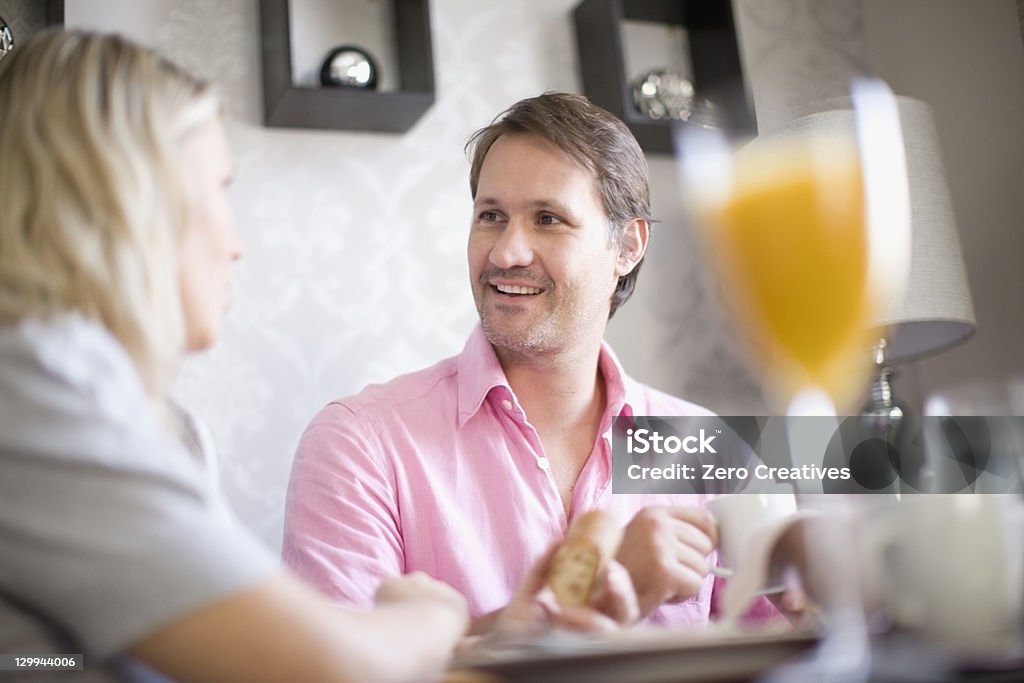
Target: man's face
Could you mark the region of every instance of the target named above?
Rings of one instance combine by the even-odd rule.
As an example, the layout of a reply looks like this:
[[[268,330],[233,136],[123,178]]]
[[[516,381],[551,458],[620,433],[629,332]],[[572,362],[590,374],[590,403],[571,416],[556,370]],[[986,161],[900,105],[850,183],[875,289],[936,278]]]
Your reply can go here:
[[[468,248],[469,269],[475,302],[487,339],[501,352],[534,356],[557,352],[600,339],[606,326],[612,294],[618,279],[632,266],[619,257],[619,248],[609,241],[609,224],[593,176],[562,151],[536,135],[507,133],[496,140],[488,151],[480,171]]]

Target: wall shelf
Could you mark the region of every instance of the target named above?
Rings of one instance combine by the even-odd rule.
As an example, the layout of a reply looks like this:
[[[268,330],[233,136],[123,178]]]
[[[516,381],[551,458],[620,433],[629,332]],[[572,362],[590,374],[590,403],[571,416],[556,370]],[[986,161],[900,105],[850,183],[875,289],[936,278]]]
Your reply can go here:
[[[593,102],[621,118],[631,129],[643,149],[656,153],[673,153],[672,120],[652,119],[638,110],[633,102],[632,87],[626,76],[622,30],[623,20],[645,21],[684,27],[688,35],[693,79],[697,94],[711,98],[723,113],[723,127],[733,130],[755,132],[756,126],[743,75],[730,0],[582,0],[574,10],[574,20],[584,94]]]
[[[260,0],[259,11],[262,51],[263,91],[266,126],[392,132],[403,132],[411,128],[434,102],[434,80],[428,0],[391,0],[398,59],[400,90],[382,92],[345,88],[329,88],[301,86],[293,84],[289,0]]]

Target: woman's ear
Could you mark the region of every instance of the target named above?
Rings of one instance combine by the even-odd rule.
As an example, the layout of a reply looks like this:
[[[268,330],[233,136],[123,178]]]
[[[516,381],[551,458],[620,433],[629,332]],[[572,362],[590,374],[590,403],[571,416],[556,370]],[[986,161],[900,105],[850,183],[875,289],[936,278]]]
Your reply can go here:
[[[644,256],[648,243],[650,227],[647,219],[635,218],[626,224],[619,241],[619,251],[616,274],[620,277],[631,272]]]

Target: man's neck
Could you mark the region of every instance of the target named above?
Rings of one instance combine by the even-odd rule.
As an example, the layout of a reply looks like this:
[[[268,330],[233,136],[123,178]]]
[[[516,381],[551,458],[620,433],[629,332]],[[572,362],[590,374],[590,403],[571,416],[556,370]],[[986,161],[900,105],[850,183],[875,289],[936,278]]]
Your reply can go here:
[[[549,464],[567,519],[572,515],[575,486],[579,475],[594,447],[607,401],[605,382],[599,367],[601,340],[598,336],[590,348],[575,347],[556,354],[534,354],[529,357],[510,358],[508,353],[498,353],[506,377],[526,414],[527,419],[536,431]]]
[[[599,368],[601,342],[599,338],[590,348],[567,351],[555,356],[512,357],[499,352],[499,359],[512,389],[523,408],[529,421],[541,432],[552,430],[558,432],[581,428],[596,430],[606,403],[606,392],[604,380]]]

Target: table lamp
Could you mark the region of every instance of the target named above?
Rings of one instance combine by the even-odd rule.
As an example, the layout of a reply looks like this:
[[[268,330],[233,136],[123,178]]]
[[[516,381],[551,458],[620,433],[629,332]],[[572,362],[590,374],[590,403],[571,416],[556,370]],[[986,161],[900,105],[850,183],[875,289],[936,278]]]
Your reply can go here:
[[[878,320],[879,340],[873,351],[876,372],[863,414],[884,419],[902,417],[903,410],[893,398],[890,383],[894,364],[917,359],[941,352],[964,341],[974,333],[976,323],[932,110],[926,103],[916,99],[901,96],[897,98],[904,141],[911,207],[911,256],[909,276],[902,302],[887,318]]]
[[[903,135],[911,209],[910,269],[901,305],[891,307],[884,317],[873,321],[878,329],[878,341],[872,351],[875,371],[869,397],[862,414],[881,419],[882,423],[902,417],[903,411],[893,397],[890,383],[894,364],[935,354],[964,341],[974,332],[976,323],[933,116],[929,104],[913,98],[898,95],[896,99]],[[817,112],[799,117],[768,133],[771,138],[812,131],[824,133],[849,131],[854,127],[854,115],[849,98],[832,98],[822,102]]]

